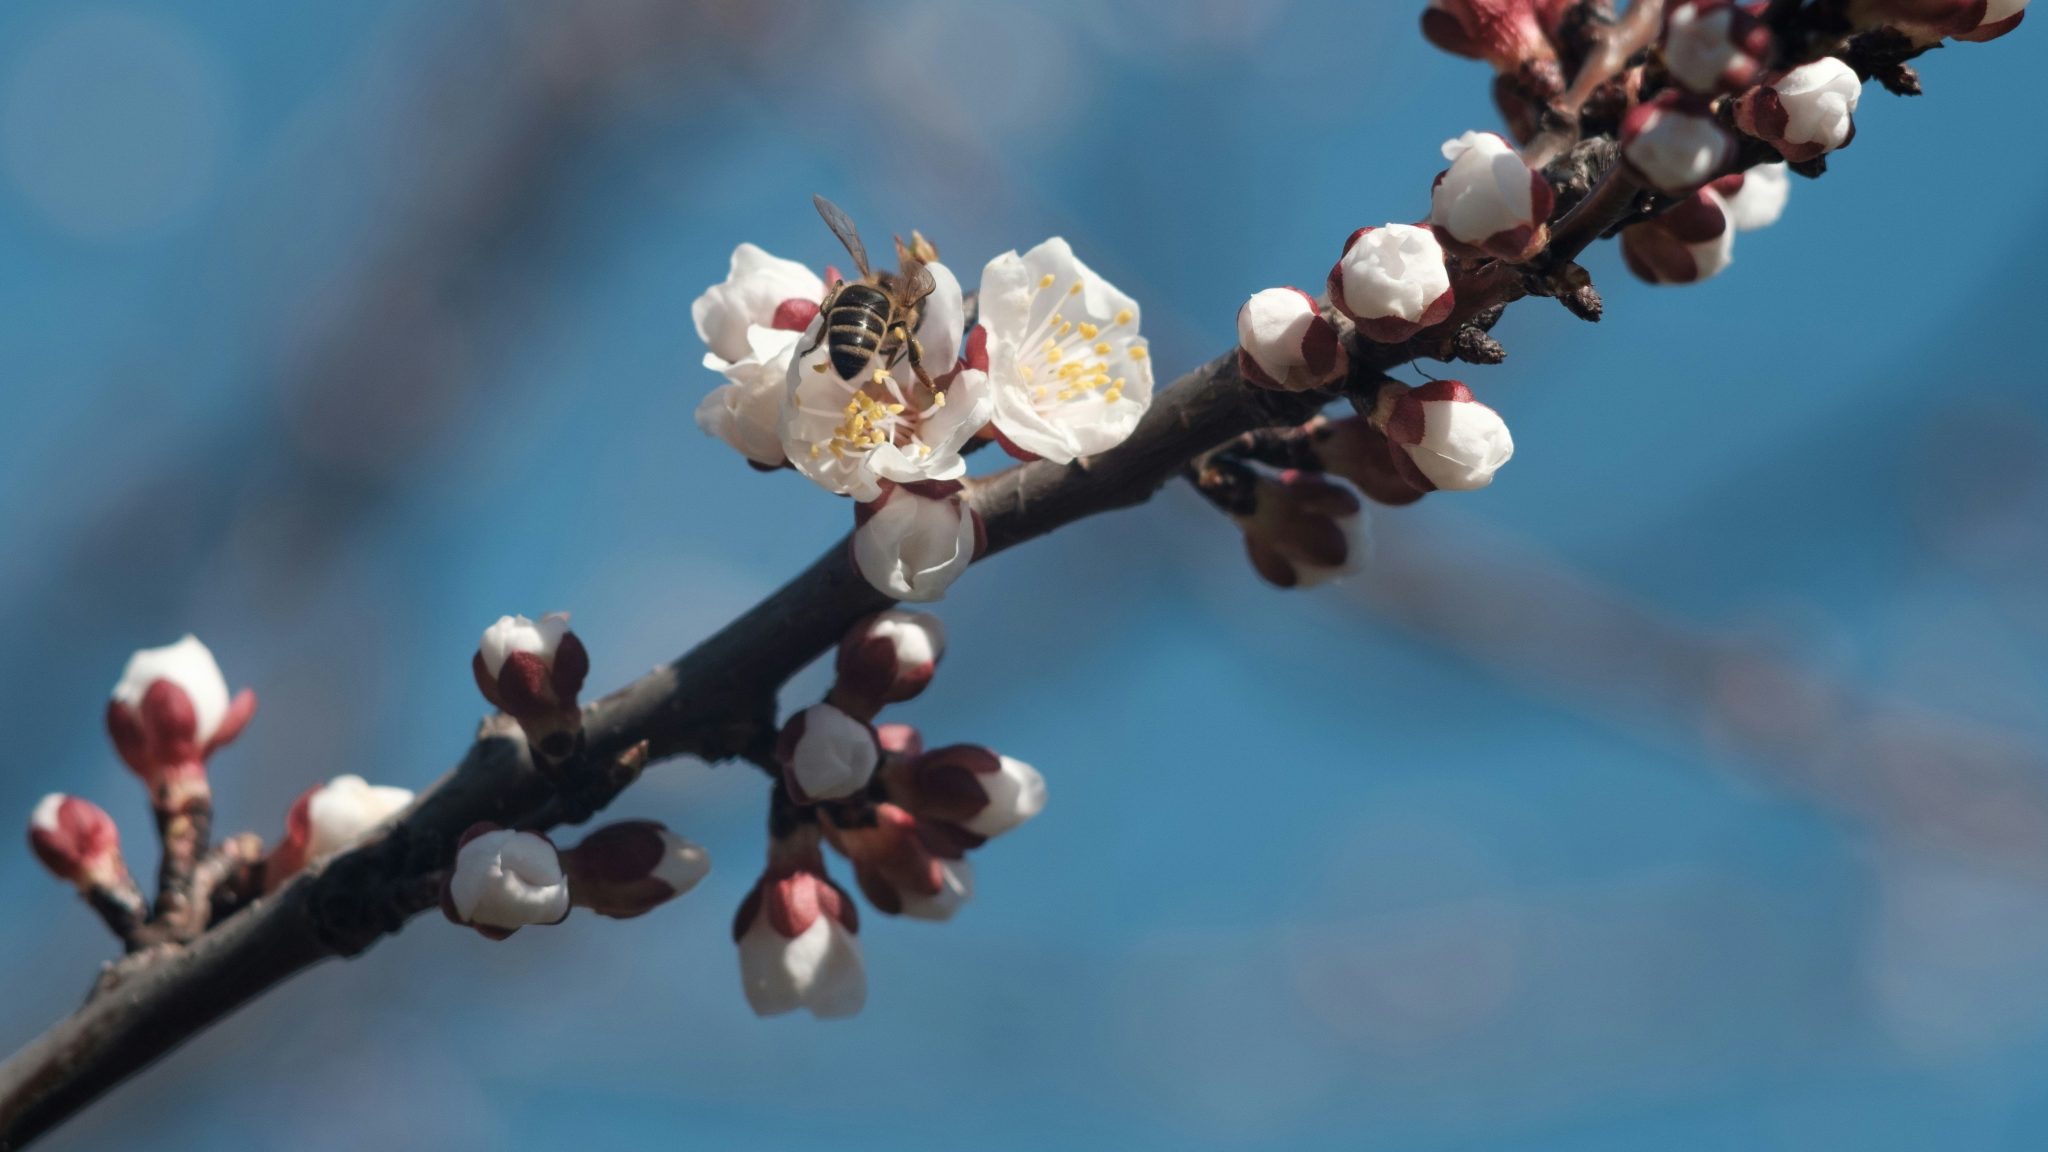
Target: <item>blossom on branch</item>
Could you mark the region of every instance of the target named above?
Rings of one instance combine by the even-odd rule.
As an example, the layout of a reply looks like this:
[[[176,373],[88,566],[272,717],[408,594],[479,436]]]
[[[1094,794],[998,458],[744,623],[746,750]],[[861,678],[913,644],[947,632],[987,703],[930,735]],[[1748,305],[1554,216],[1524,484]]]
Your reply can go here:
[[[1560,12],[1566,5],[1559,0],[1431,0],[1421,19],[1423,32],[1433,45],[1455,55],[1489,61],[1499,73],[1511,73],[1531,64],[1555,60],[1556,53],[1547,32],[1545,15]]]
[[[1005,449],[1022,458],[1065,463],[1111,449],[1128,438],[1151,403],[1154,379],[1148,346],[1140,334],[1140,305],[1077,258],[1066,241],[1055,236],[1022,254],[1007,251],[984,266],[979,293],[980,325],[970,348],[969,367],[985,366],[995,393],[993,424]]]
[[[926,602],[937,600],[986,548],[983,524],[958,483],[887,485],[875,501],[856,505],[851,549],[856,568],[875,589],[901,601]]]
[[[1745,172],[1731,174],[1715,181],[1709,187],[1722,198],[1730,220],[1738,232],[1756,231],[1774,225],[1781,218],[1790,194],[1790,183],[1786,163],[1776,162],[1757,166]]]
[[[1707,96],[1740,90],[1758,79],[1773,50],[1773,38],[1769,28],[1758,15],[1732,0],[1685,0],[1668,10],[1661,54],[1667,70],[1679,83],[1696,94]]]
[[[1705,280],[1719,274],[1732,262],[1735,230],[1724,199],[1711,188],[1704,189],[1654,218],[1632,226],[1623,231],[1619,240],[1624,261],[1633,273],[1650,284],[1687,284]]]
[[[204,762],[214,751],[235,739],[253,716],[257,697],[248,689],[230,698],[228,686],[209,648],[189,634],[170,646],[136,651],[130,658],[109,702],[106,720],[111,738],[124,762],[150,789],[154,806],[167,811],[209,795]]]
[[[1257,473],[1250,510],[1232,517],[1244,535],[1247,553],[1255,570],[1268,582],[1280,588],[1311,587],[1356,573],[1362,568],[1367,548],[1361,501],[1348,485],[1315,472],[1288,470],[1276,475]]]
[[[636,820],[610,824],[596,830],[577,845],[558,854],[567,878],[573,904],[612,919],[635,918],[691,890],[709,873],[711,863],[705,850],[652,821]]]
[[[29,827],[29,842],[34,855],[53,875],[85,892],[95,888],[118,888],[131,883],[120,849],[118,829],[110,816],[100,807],[81,798],[54,793],[44,797],[33,811]]]
[[[468,830],[460,840],[452,872],[442,889],[442,912],[453,922],[469,926],[488,938],[502,940],[524,926],[558,924],[568,917],[571,906],[569,884],[555,847],[545,836],[481,823]]]
[[[1847,63],[1827,56],[1745,91],[1735,102],[1735,123],[1741,130],[1774,146],[1787,161],[1804,162],[1849,145],[1855,134],[1854,114],[1860,99],[1862,81]]]
[[[1443,379],[1412,388],[1393,382],[1383,388],[1371,417],[1399,451],[1394,460],[1417,488],[1474,491],[1490,484],[1496,471],[1511,458],[1515,447],[1506,424],[1494,410],[1478,402],[1463,382]]]
[[[1495,133],[1468,132],[1443,144],[1441,153],[1451,166],[1438,175],[1432,189],[1431,224],[1458,243],[1507,262],[1523,262],[1532,257],[1548,243],[1547,221],[1556,203],[1553,191],[1541,173],[1530,167],[1511,143]]]
[[[893,608],[858,621],[844,636],[836,652],[836,678],[831,697],[846,708],[870,718],[884,705],[914,699],[929,683],[944,652],[945,635],[942,623],[930,614]]]
[[[803,264],[772,256],[754,244],[742,243],[733,251],[726,280],[710,288],[692,304],[691,312],[698,334],[709,348],[704,365],[721,372],[750,354],[752,328],[804,331],[816,316],[827,288],[823,280]]]
[[[1323,316],[1313,297],[1295,287],[1269,288],[1252,295],[1241,307],[1237,318],[1239,368],[1247,380],[1262,387],[1286,391],[1307,391],[1329,384],[1344,373],[1348,359],[1336,330]]]
[[[759,1016],[779,1015],[803,1009],[820,1019],[857,1015],[866,999],[866,978],[858,936],[858,913],[852,898],[826,875],[813,827],[773,844],[768,867],[739,907],[732,931],[738,947],[743,989],[750,1007]]]
[[[853,381],[842,377],[834,365],[822,315],[804,332],[789,370],[779,416],[781,447],[792,467],[825,489],[865,502],[879,498],[884,484],[957,479],[967,471],[962,450],[991,417],[995,403],[987,373],[957,365],[963,336],[964,304],[959,282],[943,264],[927,264],[937,287],[925,300],[916,337],[930,388],[919,379],[904,348],[886,363],[879,351]]]
[[[285,834],[263,865],[265,890],[273,890],[306,866],[354,846],[376,828],[411,804],[415,793],[403,788],[370,784],[359,775],[347,774],[312,788],[300,796],[287,813]]]
[[[577,698],[589,670],[588,652],[570,627],[568,613],[550,613],[536,622],[521,615],[502,617],[484,632],[471,666],[478,686],[486,700],[519,722],[533,748],[544,761],[558,763],[573,754],[582,734],[582,718]]]
[[[777,757],[783,768],[783,780],[792,797],[801,805],[848,796],[866,787],[881,757],[873,727],[831,704],[819,702],[788,719],[777,741]]]
[[[747,329],[747,353],[720,369],[727,382],[711,391],[697,407],[695,418],[701,430],[727,443],[760,469],[776,469],[787,464],[780,431],[781,414],[792,362],[804,337],[803,332],[756,326]]]
[[[1705,103],[1676,91],[1668,91],[1653,100],[1635,106],[1623,120],[1620,136],[1622,155],[1627,164],[1645,183],[1673,197],[1688,196],[1726,171],[1736,160],[1737,141],[1715,118]]]
[[[1329,297],[1339,310],[1352,319],[1367,338],[1382,343],[1401,343],[1420,331],[1449,319],[1455,300],[1444,252],[1434,233],[1429,228],[1390,223],[1382,228],[1363,228],[1353,233],[1328,278]]]
[[[893,801],[922,819],[941,821],[959,826],[978,837],[989,838],[1006,833],[1037,815],[1044,807],[1048,793],[1043,776],[1029,764],[976,745],[959,744],[893,759],[883,770],[883,787]]]

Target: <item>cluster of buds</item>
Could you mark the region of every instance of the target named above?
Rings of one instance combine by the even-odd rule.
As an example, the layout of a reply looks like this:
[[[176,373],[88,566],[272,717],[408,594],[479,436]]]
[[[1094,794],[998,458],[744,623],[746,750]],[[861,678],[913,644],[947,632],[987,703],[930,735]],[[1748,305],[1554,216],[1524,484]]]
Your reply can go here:
[[[905,610],[890,610],[865,618],[848,631],[837,652],[835,680],[825,700],[790,717],[776,743],[781,780],[772,797],[768,865],[739,910],[734,926],[747,1002],[762,1016],[804,1009],[821,1018],[853,1014],[866,998],[855,903],[827,874],[822,848],[827,843],[850,863],[857,886],[872,906],[884,914],[931,920],[949,920],[973,894],[973,870],[965,854],[1035,815],[1045,805],[1045,781],[1031,766],[978,746],[958,745],[927,752],[914,728],[874,722],[884,706],[916,698],[930,682],[945,649],[944,631],[935,617]]]
[[[708,351],[703,362],[726,380],[699,406],[697,422],[761,470],[790,469],[857,504],[850,559],[864,578],[894,600],[937,601],[983,550],[981,530],[965,489],[966,453],[977,441],[993,442],[1018,459],[1067,463],[1112,449],[1131,434],[1152,401],[1150,348],[1141,333],[1139,304],[1081,261],[1062,238],[997,256],[981,272],[976,327],[967,332],[966,297],[960,281],[927,240],[913,233],[912,243],[897,242],[898,261],[916,261],[930,274],[932,289],[917,305],[911,339],[889,339],[882,348],[852,347],[826,326],[826,313],[845,284],[831,268],[823,276],[746,244],[734,252],[726,280],[706,291],[691,311]],[[837,212],[820,203],[830,222]]]
[[[640,916],[693,889],[710,871],[705,850],[652,821],[632,820],[600,827],[574,847],[559,850],[548,836],[482,822],[470,828],[458,841],[454,862],[441,890],[441,908],[449,921],[472,928],[487,939],[504,940],[524,926],[561,924],[576,906],[601,916],[622,919]]]
[[[516,721],[524,732],[538,765],[547,770],[556,769],[577,755],[582,739],[582,714],[577,698],[589,670],[588,652],[570,627],[568,613],[551,613],[534,622],[523,615],[502,617],[485,631],[471,663],[476,683],[486,700]]]

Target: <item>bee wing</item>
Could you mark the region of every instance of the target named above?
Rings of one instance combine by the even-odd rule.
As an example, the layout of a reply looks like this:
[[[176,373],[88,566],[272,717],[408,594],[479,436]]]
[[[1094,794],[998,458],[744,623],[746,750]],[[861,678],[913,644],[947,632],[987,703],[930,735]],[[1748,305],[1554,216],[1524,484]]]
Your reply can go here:
[[[856,227],[847,215],[833,203],[821,195],[813,195],[814,205],[826,224],[845,247],[852,258],[862,280],[869,279],[870,273],[866,253]]]
[[[900,303],[904,308],[912,307],[933,293],[936,287],[935,279],[923,262],[911,257],[903,263],[897,278],[897,295]]]

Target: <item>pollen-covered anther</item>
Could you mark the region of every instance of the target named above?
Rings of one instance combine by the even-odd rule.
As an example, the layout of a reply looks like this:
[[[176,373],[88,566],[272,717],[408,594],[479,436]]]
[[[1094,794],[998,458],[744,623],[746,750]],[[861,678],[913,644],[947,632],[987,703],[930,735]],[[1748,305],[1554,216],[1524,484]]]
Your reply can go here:
[[[1542,174],[1529,166],[1512,144],[1495,133],[1468,132],[1443,144],[1441,153],[1451,166],[1438,175],[1432,189],[1431,224],[1455,244],[1512,263],[1529,260],[1548,243],[1547,221],[1555,205],[1554,192]]]
[[[1736,160],[1737,140],[1720,124],[1703,101],[1677,90],[1669,90],[1653,100],[1635,106],[1623,120],[1620,137],[1623,160],[1643,182],[1673,197],[1688,196],[1724,173]]]
[[[1382,228],[1363,228],[1352,234],[1328,279],[1328,295],[1335,306],[1354,321],[1366,338],[1383,343],[1399,343],[1449,318],[1455,302],[1444,251],[1435,234],[1429,228],[1390,223]]]
[[[1787,162],[1804,162],[1849,145],[1855,136],[1854,114],[1860,100],[1862,81],[1847,63],[1827,56],[1766,81],[1743,92],[1735,102],[1735,122],[1741,130],[1774,146]]]
[[[1266,289],[1252,295],[1240,308],[1237,321],[1239,340],[1238,364],[1246,379],[1262,387],[1287,391],[1308,391],[1325,385],[1345,374],[1348,358],[1334,326],[1325,319],[1315,301],[1299,288],[1284,287]]]

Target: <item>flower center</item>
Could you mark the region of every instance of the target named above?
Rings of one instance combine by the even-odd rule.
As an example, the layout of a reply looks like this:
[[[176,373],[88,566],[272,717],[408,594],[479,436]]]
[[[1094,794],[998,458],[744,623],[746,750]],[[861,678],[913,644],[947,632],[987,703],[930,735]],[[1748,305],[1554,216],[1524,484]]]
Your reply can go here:
[[[923,417],[945,404],[944,392],[932,393],[929,404],[919,408],[911,391],[922,392],[921,386],[908,390],[885,368],[875,368],[867,384],[854,391],[840,414],[841,419],[826,442],[812,445],[811,454],[814,459],[827,450],[840,460],[851,454],[860,454],[886,444],[894,444],[917,456],[929,456],[932,450],[917,439]]]
[[[1056,302],[1020,344],[1019,373],[1030,388],[1034,406],[1042,412],[1078,400],[1098,398],[1107,405],[1121,399],[1127,378],[1116,374],[1110,363],[1119,356],[1140,362],[1150,354],[1144,345],[1132,343],[1132,336],[1115,334],[1115,330],[1131,325],[1135,318],[1131,309],[1121,309],[1107,325],[1066,319]],[[1056,277],[1050,273],[1042,275],[1034,292],[1034,312],[1039,298],[1055,288]],[[1057,297],[1078,297],[1084,290],[1083,281],[1076,279]],[[1125,345],[1119,353],[1117,342]]]

